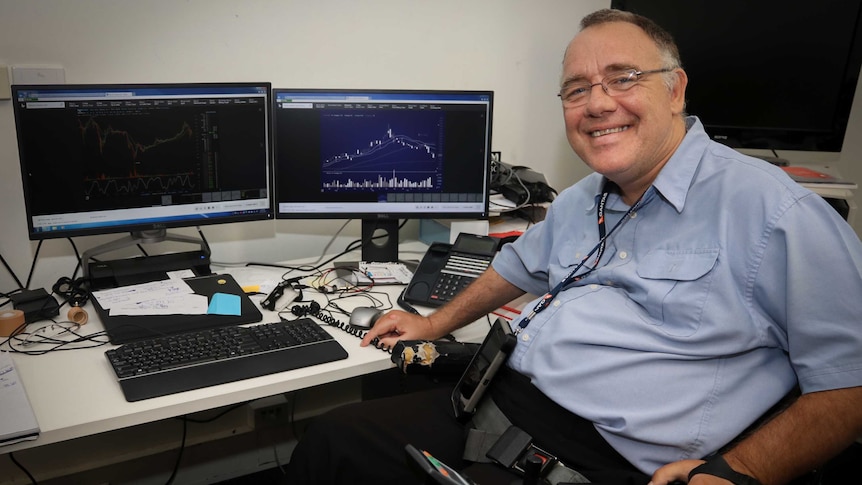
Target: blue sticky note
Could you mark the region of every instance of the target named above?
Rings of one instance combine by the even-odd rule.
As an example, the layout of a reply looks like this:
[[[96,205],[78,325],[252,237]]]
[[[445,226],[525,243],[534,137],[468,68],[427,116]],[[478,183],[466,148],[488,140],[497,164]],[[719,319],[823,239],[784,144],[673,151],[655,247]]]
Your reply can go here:
[[[239,296],[230,294],[220,293],[215,293],[212,297],[207,312],[209,314],[238,316],[241,315],[241,301]]]

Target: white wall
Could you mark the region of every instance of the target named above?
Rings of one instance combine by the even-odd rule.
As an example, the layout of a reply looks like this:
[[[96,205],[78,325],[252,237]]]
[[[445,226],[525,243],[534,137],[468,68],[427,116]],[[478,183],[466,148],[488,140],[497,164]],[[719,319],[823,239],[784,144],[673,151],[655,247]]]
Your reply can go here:
[[[496,92],[493,145],[508,163],[531,166],[544,173],[555,188],[562,189],[588,173],[568,146],[564,136],[560,106],[556,97],[562,52],[584,14],[609,5],[609,0],[201,0],[0,0],[0,65],[19,66],[34,65],[63,66],[67,83],[233,81],[270,81],[274,87],[312,87],[490,89]],[[278,221],[202,227],[213,248],[213,260],[226,262],[275,261],[317,254],[343,221]],[[23,281],[26,277],[38,245],[27,239],[11,101],[0,101],[0,252]],[[50,240],[43,243],[31,287],[50,287],[59,275],[71,275],[76,262],[67,240]],[[845,177],[862,180],[862,94],[856,99],[844,152],[819,158],[837,167]],[[75,237],[79,252],[112,238],[108,237]],[[10,291],[16,285],[4,269],[0,269],[0,291]],[[358,222],[348,226],[350,234],[332,247],[339,250],[358,233]],[[797,162],[809,161],[809,154],[781,154]]]
[[[269,81],[276,87],[487,89],[496,91],[493,145],[508,162],[535,166],[563,185],[587,173],[565,142],[557,93],[561,54],[583,14],[610,4],[607,0],[576,1],[564,0],[316,0],[240,1],[218,0],[28,0],[0,0],[0,65],[62,65],[67,83],[184,82],[211,81]],[[343,221],[269,221],[202,228],[213,248],[214,261],[276,261],[302,256],[316,256]],[[10,101],[0,101],[0,252],[24,281],[38,244],[27,239],[12,107]],[[59,275],[71,275],[75,265],[72,248],[66,240],[44,241],[31,287],[51,286]],[[79,252],[112,238],[108,237],[75,237]],[[339,250],[358,233],[358,221],[348,225],[349,235],[332,246]],[[5,270],[0,268],[0,292],[16,287]]]

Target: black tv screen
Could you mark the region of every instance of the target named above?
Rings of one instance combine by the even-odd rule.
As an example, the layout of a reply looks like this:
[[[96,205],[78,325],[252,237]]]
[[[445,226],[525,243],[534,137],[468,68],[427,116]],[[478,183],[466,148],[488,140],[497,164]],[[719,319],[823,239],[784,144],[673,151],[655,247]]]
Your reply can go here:
[[[686,112],[698,116],[713,139],[735,148],[841,152],[854,94],[862,65],[862,2],[842,0],[798,1],[701,0],[612,0],[612,7],[641,14],[655,21],[673,35],[679,47],[683,65],[689,77]]]

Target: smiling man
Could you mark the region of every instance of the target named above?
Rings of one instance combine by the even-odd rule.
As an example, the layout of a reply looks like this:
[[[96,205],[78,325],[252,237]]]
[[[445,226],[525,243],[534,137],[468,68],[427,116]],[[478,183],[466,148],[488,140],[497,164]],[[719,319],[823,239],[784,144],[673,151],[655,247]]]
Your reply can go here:
[[[589,167],[616,183],[626,201],[631,203],[644,193],[683,140],[686,130],[683,114],[687,80],[671,40],[657,32],[667,47],[662,51],[638,25],[620,22],[598,24],[585,30],[569,46],[565,54],[561,96],[568,140],[575,151]]]
[[[855,233],[821,198],[791,181],[780,169],[711,141],[697,118],[685,116],[686,75],[671,37],[650,20],[630,13],[606,9],[587,16],[565,52],[560,93],[567,136],[572,148],[594,172],[560,194],[548,210],[547,219],[501,250],[489,270],[451,302],[427,317],[394,311],[382,316],[361,342],[366,346],[375,338],[388,347],[402,340],[439,338],[525,293],[540,295],[512,325],[518,341],[504,371],[496,377],[474,420],[464,425],[454,420],[446,389],[345,406],[318,419],[297,447],[290,464],[291,483],[411,483],[402,448],[409,442],[484,484],[511,483],[518,475],[485,457],[501,422],[519,428],[560,464],[546,470],[548,482],[666,485],[676,480],[696,485],[783,484],[823,463],[862,435],[862,245]],[[763,420],[775,404],[801,393],[779,415]]]

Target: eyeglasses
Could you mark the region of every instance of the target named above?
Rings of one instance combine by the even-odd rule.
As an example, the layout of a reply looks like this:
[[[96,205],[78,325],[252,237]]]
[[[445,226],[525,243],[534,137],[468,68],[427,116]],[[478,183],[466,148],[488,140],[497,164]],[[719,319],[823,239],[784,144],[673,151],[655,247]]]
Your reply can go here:
[[[639,71],[635,69],[631,69],[615,72],[610,74],[601,80],[601,82],[591,84],[584,81],[574,82],[563,87],[558,95],[561,99],[564,107],[568,108],[577,107],[586,104],[589,99],[593,87],[600,85],[607,95],[612,96],[616,96],[629,90],[640,81],[641,77],[649,74],[671,72],[672,68],[657,69],[644,71]]]

